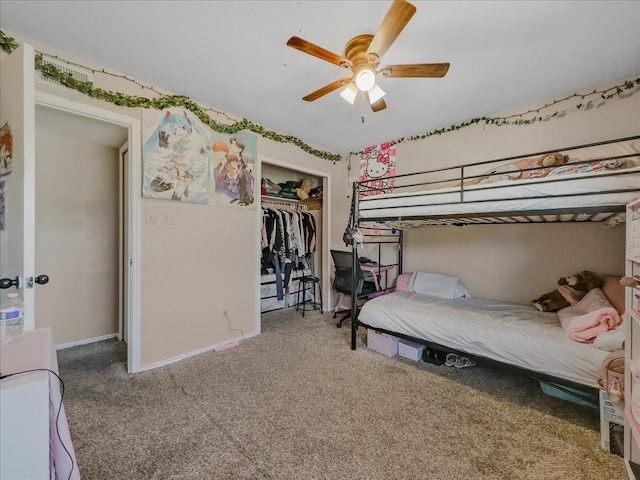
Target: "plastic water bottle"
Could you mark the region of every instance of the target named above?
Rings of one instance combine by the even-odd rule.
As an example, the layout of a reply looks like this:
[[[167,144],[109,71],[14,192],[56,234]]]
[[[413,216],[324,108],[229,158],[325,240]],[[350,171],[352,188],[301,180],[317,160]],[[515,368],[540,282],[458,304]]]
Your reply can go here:
[[[5,344],[21,341],[24,327],[24,306],[17,293],[10,293],[0,307],[0,343]]]

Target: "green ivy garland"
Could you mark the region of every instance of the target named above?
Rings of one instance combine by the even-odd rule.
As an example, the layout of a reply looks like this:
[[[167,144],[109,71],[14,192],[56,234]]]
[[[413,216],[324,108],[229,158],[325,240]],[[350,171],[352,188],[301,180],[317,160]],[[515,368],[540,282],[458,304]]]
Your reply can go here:
[[[92,98],[102,100],[122,107],[154,109],[162,110],[173,107],[185,108],[195,115],[204,123],[217,132],[228,134],[234,134],[243,130],[247,130],[269,139],[282,143],[291,143],[312,155],[335,162],[341,160],[341,155],[315,149],[296,137],[287,135],[282,135],[245,119],[229,124],[219,122],[210,117],[199,105],[187,96],[175,95],[161,95],[155,98],[131,95],[102,89],[94,86],[92,82],[86,82],[77,80],[70,75],[60,70],[56,65],[44,61],[43,54],[38,52],[35,58],[35,68],[40,71],[43,76],[66,87],[77,91]],[[4,52],[11,53],[18,45],[14,40],[0,31],[0,46]]]
[[[18,45],[13,38],[9,37],[7,37],[0,29],[0,48],[5,52],[9,54],[18,47]]]
[[[538,122],[547,121],[553,118],[562,118],[572,109],[557,110],[552,113],[541,115],[543,111],[566,101],[573,99],[588,100],[575,105],[574,110],[588,110],[594,107],[594,101],[591,97],[599,97],[602,101],[598,106],[615,97],[621,96],[624,92],[635,89],[640,85],[640,77],[633,80],[628,80],[619,85],[601,90],[596,89],[591,92],[584,94],[575,93],[553,101],[539,108],[530,110],[525,112],[504,117],[480,117],[454,125],[417,135],[392,140],[387,144],[394,145],[424,139],[436,135],[441,135],[448,132],[456,131],[475,124],[483,123],[487,125],[501,126],[506,125],[529,125]],[[363,151],[349,153],[347,157],[359,154]],[[531,118],[523,118],[529,116]]]
[[[152,87],[142,86],[155,92],[158,96],[154,98],[135,96],[94,87],[92,82],[82,82],[63,72],[56,65],[43,61],[43,54],[38,52],[35,59],[35,67],[44,76],[90,97],[109,102],[119,106],[134,108],[151,108],[161,110],[173,107],[186,108],[216,132],[231,134],[244,130],[251,131],[263,137],[281,143],[291,143],[312,155],[334,162],[341,160],[341,155],[315,149],[296,137],[277,133],[245,119],[229,124],[219,122],[210,117],[201,106],[186,96],[162,94]],[[537,122],[564,117],[572,109],[557,110],[549,114],[542,114],[542,112],[564,102],[578,98],[581,102],[575,105],[574,110],[586,110],[593,108],[595,99],[599,98],[602,103],[640,86],[640,77],[606,89],[593,91],[585,94],[576,93],[553,101],[539,108],[530,110],[523,113],[502,117],[479,117],[454,125],[420,134],[394,140],[388,143],[392,145],[425,139],[432,136],[459,130],[466,127],[482,123],[495,126],[512,125],[529,125]],[[6,36],[0,29],[0,48],[9,55],[18,45],[13,38]],[[135,80],[125,76],[112,74],[102,70],[102,73],[122,78],[139,85],[142,85]],[[363,152],[349,152],[347,158]],[[219,114],[226,114],[212,110]]]

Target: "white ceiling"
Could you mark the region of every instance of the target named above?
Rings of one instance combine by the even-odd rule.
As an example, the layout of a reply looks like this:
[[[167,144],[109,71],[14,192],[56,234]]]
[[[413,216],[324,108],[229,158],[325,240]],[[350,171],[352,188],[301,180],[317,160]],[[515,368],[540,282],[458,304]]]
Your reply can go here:
[[[640,1],[412,1],[418,10],[383,58],[380,66],[389,64],[450,62],[449,74],[439,79],[379,78],[378,83],[386,92],[387,109],[373,114],[367,105],[345,103],[337,90],[311,103],[300,98],[345,75],[342,68],[285,46],[293,34],[342,56],[346,41],[361,33],[375,34],[392,0],[364,1],[134,1],[25,1],[1,0],[0,5],[0,28],[6,33],[42,43],[192,99],[286,135],[292,135],[317,148],[342,154],[381,142],[419,134],[475,118],[555,98],[640,74]]]

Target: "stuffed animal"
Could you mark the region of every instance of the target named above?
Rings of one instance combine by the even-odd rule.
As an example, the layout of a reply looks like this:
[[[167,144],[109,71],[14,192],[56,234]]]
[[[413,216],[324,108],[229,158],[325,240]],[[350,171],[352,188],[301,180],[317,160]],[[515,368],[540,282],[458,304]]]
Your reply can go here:
[[[524,159],[513,163],[520,170],[520,174],[517,178],[521,179],[532,178],[537,178],[544,177],[550,173],[552,167],[564,165],[568,162],[568,156],[557,152],[544,155],[535,159]]]
[[[601,276],[591,271],[586,270],[571,276],[565,277],[558,279],[558,288],[552,291],[547,293],[532,301],[532,303],[539,311],[548,312],[555,312],[561,309],[577,303],[585,296],[587,292],[595,288],[601,288],[603,284],[603,280]]]
[[[500,181],[545,177],[552,171],[553,167],[564,165],[568,162],[569,156],[555,152],[533,158],[524,158],[508,164],[496,166],[490,170],[483,172],[481,176],[466,181],[465,184],[492,183]]]
[[[551,153],[544,156],[539,159],[538,164],[540,166],[546,167],[557,166],[562,165],[567,163],[568,159],[568,155],[564,155],[560,153],[556,152],[555,153]]]

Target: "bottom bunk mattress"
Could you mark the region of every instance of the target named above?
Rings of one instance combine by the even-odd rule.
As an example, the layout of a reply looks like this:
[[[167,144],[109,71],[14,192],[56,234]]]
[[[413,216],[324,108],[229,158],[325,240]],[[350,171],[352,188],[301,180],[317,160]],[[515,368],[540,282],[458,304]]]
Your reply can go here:
[[[592,345],[577,342],[568,338],[560,323],[556,313],[540,312],[532,306],[512,304],[473,298],[460,298],[452,300],[403,291],[381,296],[368,301],[363,305],[358,317],[359,322],[371,327],[399,333],[473,355],[479,356],[535,372],[541,373],[591,387],[597,388],[597,381],[600,377],[602,364],[609,352],[599,349]]]

